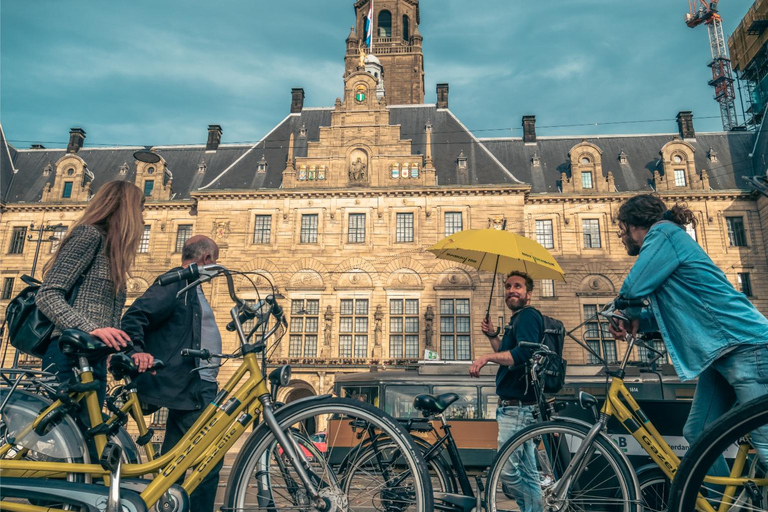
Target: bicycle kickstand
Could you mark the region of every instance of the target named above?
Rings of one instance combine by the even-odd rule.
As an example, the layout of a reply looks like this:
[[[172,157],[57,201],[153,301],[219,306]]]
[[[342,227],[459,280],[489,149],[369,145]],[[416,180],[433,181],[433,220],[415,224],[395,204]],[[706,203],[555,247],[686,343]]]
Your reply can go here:
[[[110,472],[110,479],[109,494],[106,512],[121,512],[120,497],[120,478],[122,447],[115,443],[110,442],[105,447],[102,453],[99,461],[102,468]]]

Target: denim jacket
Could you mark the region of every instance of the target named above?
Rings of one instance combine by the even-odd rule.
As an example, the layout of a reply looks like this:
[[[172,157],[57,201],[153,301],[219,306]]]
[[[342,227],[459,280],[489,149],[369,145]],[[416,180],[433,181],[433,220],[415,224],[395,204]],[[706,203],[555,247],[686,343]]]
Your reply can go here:
[[[670,358],[679,376],[683,381],[695,378],[715,360],[735,346],[743,344],[768,344],[768,321],[742,293],[738,292],[700,246],[677,224],[663,220],[653,225],[645,236],[637,261],[628,274],[620,291],[621,296],[628,299],[649,297],[655,322],[665,341]]]

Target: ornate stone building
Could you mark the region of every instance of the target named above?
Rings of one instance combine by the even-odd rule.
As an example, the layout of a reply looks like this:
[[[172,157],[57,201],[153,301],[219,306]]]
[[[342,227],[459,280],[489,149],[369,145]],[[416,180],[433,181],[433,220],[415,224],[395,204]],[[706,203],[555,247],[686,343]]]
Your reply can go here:
[[[425,104],[418,1],[414,0],[377,0],[373,54],[361,57],[362,23],[369,2],[355,2],[356,24],[346,43],[344,89],[332,108],[303,108],[304,89],[292,89],[289,114],[255,145],[221,145],[222,126],[209,125],[206,146],[154,146],[161,159],[156,165],[137,162],[132,155],[139,147],[87,148],[85,130],[73,127],[67,149],[17,148],[0,139],[0,311],[23,285],[18,277],[31,271],[40,237],[37,272],[96,189],[114,178],[135,182],[147,195],[145,233],[129,284],[129,302],[143,292],[156,276],[178,263],[183,242],[194,233],[212,236],[222,248],[220,263],[234,269],[259,272],[258,292],[244,279],[238,282],[238,293],[252,301],[274,290],[282,294],[291,327],[271,357],[293,363],[295,380],[284,399],[329,392],[337,372],[399,367],[422,357],[426,348],[437,351],[443,359],[466,360],[491,349],[479,326],[489,299],[492,275],[437,259],[425,249],[445,236],[462,229],[500,227],[534,238],[551,250],[567,273],[567,282],[537,281],[533,304],[573,329],[615,296],[631,263],[616,235],[615,214],[620,203],[633,194],[658,191],[666,201],[685,201],[695,211],[700,224],[689,232],[762,311],[768,311],[766,249],[766,199],[752,192],[742,177],[765,172],[753,167],[753,155],[766,144],[750,132],[695,133],[691,112],[680,112],[669,133],[624,136],[536,137],[535,116],[522,117],[523,138],[477,139],[448,107],[448,84],[437,85],[436,101]],[[605,326],[593,321],[577,331],[595,351],[614,361],[624,349],[605,335]],[[565,352],[573,372],[597,372],[590,355],[569,340]],[[223,282],[210,285],[211,302],[223,329],[231,306]],[[491,303],[495,319],[509,318],[500,293]],[[225,352],[235,349],[236,338],[225,334]],[[228,377],[232,365],[223,367],[222,378]]]

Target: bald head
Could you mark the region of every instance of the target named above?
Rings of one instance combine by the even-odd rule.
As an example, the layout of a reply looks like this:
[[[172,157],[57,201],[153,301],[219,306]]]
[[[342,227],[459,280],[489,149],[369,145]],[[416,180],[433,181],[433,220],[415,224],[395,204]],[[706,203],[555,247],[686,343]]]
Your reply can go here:
[[[219,249],[217,244],[209,237],[202,235],[197,235],[188,239],[184,245],[182,252],[182,266],[186,268],[190,264],[194,262],[200,265],[215,264],[219,256]]]

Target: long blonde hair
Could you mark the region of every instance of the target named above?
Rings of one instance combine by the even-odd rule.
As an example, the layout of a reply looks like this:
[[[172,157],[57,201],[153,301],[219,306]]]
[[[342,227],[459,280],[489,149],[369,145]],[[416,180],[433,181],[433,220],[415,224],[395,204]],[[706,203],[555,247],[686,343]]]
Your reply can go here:
[[[142,213],[143,196],[141,190],[133,183],[122,181],[111,181],[102,186],[90,201],[82,216],[71,228],[83,225],[91,225],[98,228],[106,237],[106,251],[109,262],[111,278],[118,290],[124,289],[127,281],[129,268],[133,263],[144,228]],[[45,264],[44,273],[49,270],[69,238],[68,234],[60,243],[53,258]]]

